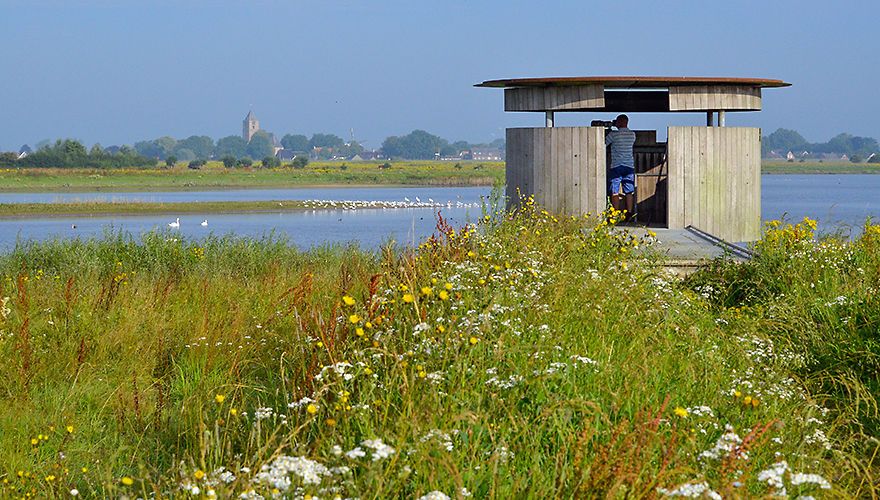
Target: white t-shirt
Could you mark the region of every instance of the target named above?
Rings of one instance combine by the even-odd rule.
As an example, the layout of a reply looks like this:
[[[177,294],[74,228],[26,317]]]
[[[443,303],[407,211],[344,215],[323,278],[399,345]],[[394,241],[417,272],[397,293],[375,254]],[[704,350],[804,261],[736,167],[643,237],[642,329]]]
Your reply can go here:
[[[625,127],[614,131],[609,132],[606,138],[606,146],[611,146],[611,167],[624,166],[634,168],[633,147],[636,137],[635,132]]]

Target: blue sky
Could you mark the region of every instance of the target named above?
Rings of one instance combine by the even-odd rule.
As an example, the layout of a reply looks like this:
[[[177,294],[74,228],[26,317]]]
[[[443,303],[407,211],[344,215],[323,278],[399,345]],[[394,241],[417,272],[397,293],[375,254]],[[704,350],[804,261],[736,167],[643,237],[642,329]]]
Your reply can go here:
[[[167,135],[180,138],[195,134],[216,138],[241,133],[241,121],[251,106],[264,128],[277,134],[327,132],[348,138],[350,133],[370,147],[379,147],[383,138],[421,128],[451,140],[486,141],[503,136],[505,127],[541,125],[539,114],[502,113],[502,91],[471,87],[482,80],[508,77],[606,75],[734,76],[778,78],[794,83],[791,88],[764,91],[764,112],[735,114],[727,119],[729,125],[761,126],[767,132],[783,127],[797,129],[810,141],[823,141],[842,131],[880,138],[880,101],[875,90],[880,80],[880,42],[875,35],[880,17],[880,2],[822,1],[587,1],[453,0],[368,1],[31,0],[0,0],[0,151],[50,138],[70,137],[107,146]],[[662,128],[667,124],[705,123],[700,115],[634,115],[633,128]],[[559,119],[562,125],[584,123],[603,116],[579,114]]]

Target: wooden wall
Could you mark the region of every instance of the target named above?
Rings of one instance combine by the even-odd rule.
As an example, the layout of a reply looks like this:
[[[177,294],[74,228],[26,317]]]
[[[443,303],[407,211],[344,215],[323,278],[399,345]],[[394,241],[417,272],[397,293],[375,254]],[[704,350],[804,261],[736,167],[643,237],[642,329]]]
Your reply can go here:
[[[588,108],[601,108],[605,106],[603,85],[592,85],[547,87],[533,87],[507,88],[504,92],[504,111],[550,111],[573,110]]]
[[[690,225],[731,242],[755,241],[760,237],[761,197],[760,172],[760,129],[739,127],[668,127],[668,228],[682,228]]]
[[[669,88],[669,111],[699,111],[722,110],[761,110],[761,89],[757,87],[728,85],[724,86],[674,86]]]
[[[540,128],[508,128],[506,138],[506,176],[508,207],[517,207],[520,194],[525,196],[534,195],[537,203],[553,213],[569,215],[595,214],[601,212],[606,206],[606,174],[604,129],[600,127],[544,127]]]

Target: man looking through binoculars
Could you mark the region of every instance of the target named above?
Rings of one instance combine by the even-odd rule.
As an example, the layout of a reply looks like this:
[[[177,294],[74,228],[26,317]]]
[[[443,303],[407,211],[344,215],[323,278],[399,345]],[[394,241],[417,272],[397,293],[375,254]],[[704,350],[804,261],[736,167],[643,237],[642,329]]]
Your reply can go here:
[[[633,148],[637,134],[628,128],[628,116],[621,113],[611,124],[618,129],[609,131],[606,137],[606,147],[610,145],[611,155],[610,169],[608,173],[609,191],[612,206],[617,210],[626,210],[625,215],[628,221],[634,214],[634,202],[635,178]]]

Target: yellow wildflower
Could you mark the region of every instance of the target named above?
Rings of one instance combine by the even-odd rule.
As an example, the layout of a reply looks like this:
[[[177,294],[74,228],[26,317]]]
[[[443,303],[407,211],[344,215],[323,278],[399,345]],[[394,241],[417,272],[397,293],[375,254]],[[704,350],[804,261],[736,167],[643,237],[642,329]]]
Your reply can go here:
[[[66,430],[68,433],[72,433],[74,432],[74,428],[73,425],[68,425],[67,427],[66,425]]]
[[[674,410],[674,414],[678,416],[678,417],[685,418],[688,416],[688,411],[684,408],[680,407],[676,407]]]
[[[357,314],[353,314],[349,316],[349,321],[354,324],[358,323],[360,322],[360,318]]]
[[[407,294],[409,293],[405,294],[404,293],[403,300],[406,303],[412,303],[414,300],[414,296],[411,294]]]
[[[358,327],[355,332],[357,336],[361,337],[362,336],[364,335],[364,329],[360,327]]]
[[[421,293],[425,296],[431,296],[433,293],[433,291],[431,287],[426,286],[421,288]]]
[[[479,341],[480,340],[476,337],[472,336],[468,339],[471,345],[476,345]]]
[[[316,414],[318,410],[318,407],[314,404],[309,404],[306,409],[307,413],[312,414]]]
[[[221,404],[224,402],[225,398],[225,396],[221,394],[217,394],[214,399],[216,403]]]
[[[448,300],[449,296],[448,292],[445,290],[441,290],[438,295],[439,298],[444,301],[447,300]]]
[[[355,304],[355,300],[353,297],[346,295],[347,296],[343,296],[342,300],[346,306],[352,306]]]
[[[121,483],[126,486],[130,486],[135,482],[132,478],[127,476],[123,476],[120,480]]]
[[[205,473],[201,470],[196,470],[193,475],[193,476],[197,481],[202,479],[205,477]]]
[[[229,410],[229,414],[234,417],[235,416],[236,416],[238,411],[236,408],[232,408]]]

